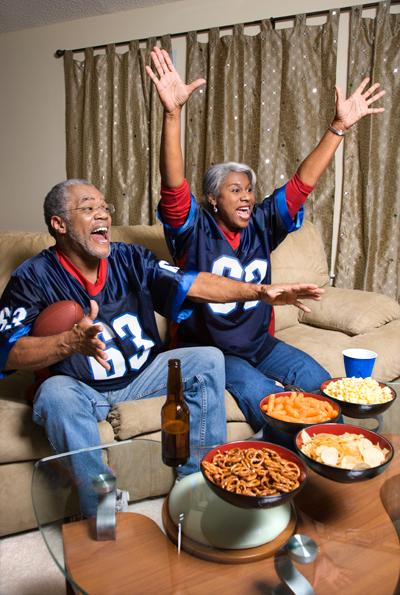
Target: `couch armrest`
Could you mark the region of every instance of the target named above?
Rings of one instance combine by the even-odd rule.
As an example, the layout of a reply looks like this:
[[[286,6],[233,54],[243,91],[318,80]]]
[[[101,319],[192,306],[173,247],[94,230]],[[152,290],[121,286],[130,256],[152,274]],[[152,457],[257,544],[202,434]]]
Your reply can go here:
[[[350,335],[356,335],[363,334],[384,325],[393,320],[400,319],[400,305],[393,299],[378,293],[358,290],[330,287],[326,287],[321,302],[308,301],[311,313],[300,312],[300,322],[324,329],[340,331]]]

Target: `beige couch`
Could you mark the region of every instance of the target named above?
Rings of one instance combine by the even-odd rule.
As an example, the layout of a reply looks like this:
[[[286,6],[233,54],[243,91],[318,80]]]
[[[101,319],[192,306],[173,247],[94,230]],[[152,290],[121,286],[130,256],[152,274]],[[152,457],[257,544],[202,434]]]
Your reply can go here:
[[[341,353],[342,349],[352,346],[371,348],[379,353],[374,376],[386,381],[397,379],[400,375],[400,306],[393,300],[381,295],[359,291],[330,288],[326,260],[321,239],[315,227],[307,221],[301,230],[290,235],[273,255],[273,282],[303,281],[314,282],[327,289],[322,303],[311,303],[312,313],[305,315],[292,306],[276,308],[276,331],[278,337],[306,351],[319,360],[333,376],[344,375]],[[26,388],[31,384],[32,376],[28,373],[17,372],[0,381],[0,536],[29,529],[36,525],[31,503],[30,486],[34,461],[51,454],[44,432],[31,422],[31,407],[26,401]],[[160,409],[163,397],[149,401],[138,401],[115,406],[106,422],[99,423],[103,443],[145,436],[160,440]],[[2,291],[12,271],[21,262],[52,243],[51,237],[44,233],[7,232],[0,234],[0,291]],[[130,461],[112,461],[118,474],[118,468],[124,468],[127,489],[133,485],[136,498],[161,495],[167,492],[172,482],[172,472],[153,468],[141,469],[139,474]],[[113,231],[113,239],[139,243],[149,247],[158,257],[169,258],[161,226],[144,226],[116,227]],[[253,432],[230,394],[226,392],[228,439],[244,439]],[[159,322],[165,334],[167,322],[160,317]],[[50,498],[45,492],[42,499]]]

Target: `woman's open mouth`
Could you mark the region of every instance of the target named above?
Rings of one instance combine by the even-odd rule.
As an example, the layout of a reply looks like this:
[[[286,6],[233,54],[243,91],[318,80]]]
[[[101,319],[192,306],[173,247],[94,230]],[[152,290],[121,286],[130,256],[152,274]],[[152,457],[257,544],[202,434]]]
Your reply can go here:
[[[241,207],[236,210],[236,212],[239,218],[246,221],[250,219],[252,208],[251,210],[250,206],[245,206],[247,207]]]

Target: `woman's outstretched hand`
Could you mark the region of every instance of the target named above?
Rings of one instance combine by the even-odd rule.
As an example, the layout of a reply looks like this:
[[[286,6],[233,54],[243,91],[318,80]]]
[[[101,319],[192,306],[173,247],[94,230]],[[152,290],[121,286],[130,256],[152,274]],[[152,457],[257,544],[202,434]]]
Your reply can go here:
[[[158,78],[149,65],[146,65],[146,72],[153,82],[166,112],[171,112],[183,106],[194,91],[206,82],[205,79],[200,78],[187,85],[181,79],[172,62],[168,53],[164,50],[155,46],[151,52],[151,58],[154,66],[158,74]]]
[[[335,86],[336,92],[336,114],[333,122],[333,126],[338,126],[345,131],[365,116],[369,114],[379,113],[384,111],[384,107],[369,107],[386,93],[384,90],[378,91],[380,87],[380,83],[376,83],[366,89],[370,79],[366,77],[352,94],[346,99],[341,89],[338,85]]]

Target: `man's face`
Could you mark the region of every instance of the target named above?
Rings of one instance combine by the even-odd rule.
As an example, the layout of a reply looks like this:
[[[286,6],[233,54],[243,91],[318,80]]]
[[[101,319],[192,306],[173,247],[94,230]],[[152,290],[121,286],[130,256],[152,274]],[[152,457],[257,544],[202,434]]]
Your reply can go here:
[[[220,189],[220,195],[216,198],[210,196],[210,202],[216,206],[218,211],[214,216],[218,223],[224,228],[231,231],[237,231],[248,226],[255,202],[254,192],[250,182],[246,174],[241,172],[231,172],[225,177]]]
[[[65,209],[67,216],[66,220],[67,224],[67,229],[65,237],[69,244],[71,249],[81,256],[88,255],[101,259],[108,257],[110,250],[110,239],[111,215],[108,210],[108,206],[101,192],[93,186],[83,185],[76,185],[68,188],[68,198]]]

